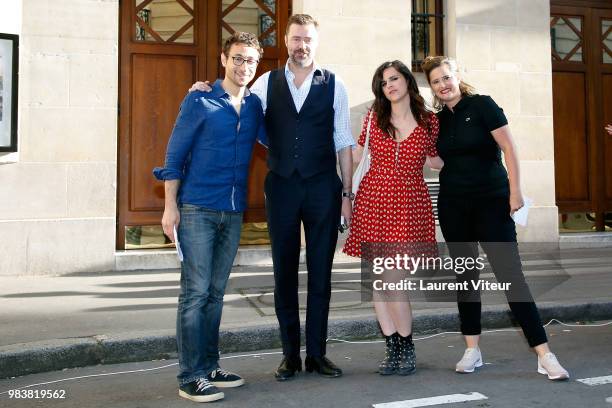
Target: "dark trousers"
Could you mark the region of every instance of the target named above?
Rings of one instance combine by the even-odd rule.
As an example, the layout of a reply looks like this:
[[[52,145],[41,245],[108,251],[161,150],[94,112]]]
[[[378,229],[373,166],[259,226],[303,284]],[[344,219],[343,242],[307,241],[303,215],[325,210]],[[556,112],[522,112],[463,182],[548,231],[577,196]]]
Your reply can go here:
[[[298,291],[298,271],[300,248],[300,223],[304,224],[306,243],[306,259],[308,272],[306,330],[306,351],[309,356],[325,356],[329,305],[331,294],[331,273],[333,258],[337,240],[340,217],[342,184],[336,172],[321,173],[303,180],[296,172],[287,179],[269,171],[265,181],[266,210],[272,249],[275,283],[275,310],[279,323],[284,355],[297,356],[300,351],[300,325]]]
[[[486,254],[493,272],[499,283],[510,283],[510,289],[505,292],[511,310],[522,329],[531,348],[548,341],[542,324],[539,313],[524,278],[516,237],[515,223],[510,216],[509,198],[505,197],[472,198],[439,196],[438,203],[438,211],[440,226],[449,250],[451,257],[478,257],[478,242]],[[481,331],[481,308],[480,293],[472,289],[467,292],[458,293],[458,306],[461,324],[461,332],[465,335],[479,335]],[[458,282],[468,281],[468,287],[472,287],[470,281],[479,279],[479,270],[474,269],[456,275]]]

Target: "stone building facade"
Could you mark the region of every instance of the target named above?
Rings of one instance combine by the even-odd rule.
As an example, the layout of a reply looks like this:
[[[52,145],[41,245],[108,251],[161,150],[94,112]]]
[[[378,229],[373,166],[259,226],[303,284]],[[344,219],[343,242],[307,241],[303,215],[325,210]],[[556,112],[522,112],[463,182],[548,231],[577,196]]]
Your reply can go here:
[[[39,275],[116,269],[119,252],[116,245],[118,172],[118,117],[120,46],[120,1],[113,0],[4,0],[0,20],[0,31],[20,35],[18,152],[0,154],[0,254],[0,275]],[[522,241],[555,241],[559,238],[558,210],[555,204],[555,174],[550,23],[550,0],[445,0],[444,4],[444,52],[459,61],[464,78],[482,93],[491,95],[504,109],[519,148],[524,193],[535,200],[529,227],[518,229]],[[321,44],[318,55],[318,62],[333,70],[344,79],[349,93],[354,135],[358,135],[362,117],[372,99],[370,85],[373,71],[383,60],[398,59],[411,62],[411,1],[405,0],[367,0],[292,0],[292,11],[312,14],[320,21]],[[418,74],[424,92],[429,93],[422,75]]]

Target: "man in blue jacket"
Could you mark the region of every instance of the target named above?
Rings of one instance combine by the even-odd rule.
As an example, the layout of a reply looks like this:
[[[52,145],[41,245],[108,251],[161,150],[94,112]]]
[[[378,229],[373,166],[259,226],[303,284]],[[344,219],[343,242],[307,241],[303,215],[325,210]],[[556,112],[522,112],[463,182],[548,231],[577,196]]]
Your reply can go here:
[[[265,144],[264,116],[260,99],[245,87],[254,77],[262,51],[256,36],[249,33],[236,32],[225,42],[220,59],[226,71],[224,79],[215,82],[210,93],[194,92],[185,97],[168,144],[165,167],[154,169],[155,178],[165,181],[165,208],[162,220],[163,231],[174,242],[176,229],[183,255],[177,321],[177,340],[179,359],[179,395],[196,402],[209,402],[224,398],[224,394],[218,388],[238,387],[245,381],[236,374],[223,370],[219,366],[218,338],[225,288],[239,244],[243,212],[246,208],[247,174],[255,139]]]

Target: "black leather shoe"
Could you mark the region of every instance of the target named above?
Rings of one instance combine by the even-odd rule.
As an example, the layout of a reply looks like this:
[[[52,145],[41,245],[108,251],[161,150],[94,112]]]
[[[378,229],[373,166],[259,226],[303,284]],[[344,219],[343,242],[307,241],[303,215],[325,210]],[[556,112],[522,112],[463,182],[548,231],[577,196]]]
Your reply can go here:
[[[302,361],[300,357],[292,357],[284,356],[275,374],[275,378],[279,381],[285,381],[290,379],[295,376],[296,372],[302,372]]]
[[[305,367],[307,372],[317,371],[320,375],[331,378],[338,377],[342,375],[342,370],[339,368],[332,362],[324,356],[317,357],[311,356],[307,356],[305,360]]]

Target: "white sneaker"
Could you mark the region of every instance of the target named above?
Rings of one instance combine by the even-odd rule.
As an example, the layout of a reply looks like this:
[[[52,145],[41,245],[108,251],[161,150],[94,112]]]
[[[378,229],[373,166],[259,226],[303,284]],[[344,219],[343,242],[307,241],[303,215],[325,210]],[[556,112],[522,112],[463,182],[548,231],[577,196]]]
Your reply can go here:
[[[556,381],[560,381],[569,379],[569,373],[561,366],[556,357],[552,352],[547,352],[542,358],[538,357],[538,373],[543,374],[548,376],[548,379]]]
[[[463,373],[472,373],[475,369],[483,366],[482,356],[479,348],[467,348],[464,353],[462,358],[456,365],[456,372]]]

